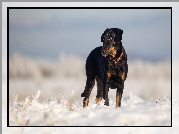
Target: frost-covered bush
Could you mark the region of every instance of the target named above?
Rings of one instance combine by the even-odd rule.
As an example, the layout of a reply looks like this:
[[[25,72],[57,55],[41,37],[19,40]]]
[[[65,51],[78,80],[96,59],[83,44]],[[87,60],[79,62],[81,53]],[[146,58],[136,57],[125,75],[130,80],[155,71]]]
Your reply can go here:
[[[62,54],[60,55],[58,60],[54,61],[53,62],[48,60],[42,59],[34,59],[25,57],[19,54],[15,54],[10,58],[9,65],[9,70],[10,78],[46,78],[50,77],[71,78],[76,78],[74,79],[81,78],[86,79],[85,72],[85,58],[83,59],[80,57],[74,55],[70,55]],[[138,60],[134,60],[132,61],[128,60],[128,66],[129,70],[128,73],[128,77],[136,79],[140,78],[155,79],[161,79],[159,78],[170,79],[171,77],[171,61],[165,61],[153,62]]]
[[[48,99],[42,103],[39,102],[38,99],[42,91],[38,90],[36,95],[34,96],[29,96],[24,99],[24,101],[20,102],[16,101],[18,100],[18,96],[16,95],[15,94],[12,103],[11,101],[10,110],[10,114],[12,115],[10,121],[11,125],[16,125],[23,126],[28,125],[29,122],[33,115],[34,116],[42,116],[41,118],[42,120],[48,116],[52,113],[61,113],[71,111],[78,110],[77,106],[75,106],[73,97],[74,91],[72,93],[70,97],[67,101],[65,98],[65,96],[63,96],[61,100],[55,99],[57,98],[52,97]],[[13,116],[13,120],[12,118]],[[14,123],[11,123],[12,122]]]
[[[158,79],[162,78],[167,79],[171,79],[171,61],[160,61],[155,63],[147,61],[137,60],[133,60],[135,61],[129,62],[128,67],[129,67],[129,71],[128,74],[130,78],[134,78],[136,79],[140,78],[144,79],[142,78],[153,79]]]
[[[76,56],[72,56],[64,55],[64,54],[60,56],[59,60],[53,62],[48,60],[42,59],[33,59],[25,57],[19,54],[15,54],[10,58],[9,63],[9,74],[10,78],[44,78],[53,77],[70,78],[68,77],[77,78],[84,77],[85,75],[85,65],[84,60]]]

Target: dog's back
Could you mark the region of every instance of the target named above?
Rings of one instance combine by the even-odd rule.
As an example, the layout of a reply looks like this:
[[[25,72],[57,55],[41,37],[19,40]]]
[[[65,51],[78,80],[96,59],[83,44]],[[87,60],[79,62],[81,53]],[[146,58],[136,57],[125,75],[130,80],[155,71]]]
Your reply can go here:
[[[86,72],[87,78],[94,79],[96,75],[97,76],[100,77],[102,80],[105,76],[104,75],[106,70],[107,64],[106,66],[107,59],[103,56],[101,54],[101,50],[102,46],[98,47],[97,47],[93,50],[91,52],[87,58],[86,63]]]

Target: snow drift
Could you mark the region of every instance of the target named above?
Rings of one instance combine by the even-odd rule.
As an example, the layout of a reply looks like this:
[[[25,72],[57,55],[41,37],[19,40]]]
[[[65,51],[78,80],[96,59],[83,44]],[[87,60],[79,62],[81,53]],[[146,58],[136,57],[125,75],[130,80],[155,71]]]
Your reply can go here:
[[[10,111],[10,126],[69,126],[106,126],[104,125],[111,126],[171,126],[171,103],[167,98],[151,102],[146,102],[142,99],[136,95],[132,94],[122,99],[122,108],[115,108],[115,101],[111,100],[110,106],[108,107],[104,105],[102,100],[99,105],[95,104],[91,104],[88,108],[81,108],[83,107],[74,101],[73,96],[74,92],[72,92],[71,97],[66,100],[64,95],[60,100],[52,97],[41,103],[37,102],[40,95],[41,91],[37,91],[37,94],[34,96],[29,96],[25,98],[23,102],[17,102],[18,96],[14,96],[14,99],[11,104]]]

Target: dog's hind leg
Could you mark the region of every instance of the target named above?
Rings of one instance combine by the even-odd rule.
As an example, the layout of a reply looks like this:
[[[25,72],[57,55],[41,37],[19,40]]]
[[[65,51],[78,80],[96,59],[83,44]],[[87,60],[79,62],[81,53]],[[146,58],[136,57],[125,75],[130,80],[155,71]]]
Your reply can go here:
[[[88,79],[87,78],[85,90],[81,95],[81,96],[86,98],[83,99],[83,107],[89,106],[88,105],[89,101],[89,97],[93,88],[95,83],[95,79],[90,80]]]
[[[96,77],[97,85],[97,91],[96,100],[96,104],[100,104],[98,103],[102,100],[103,94],[103,85],[102,80],[98,77]]]

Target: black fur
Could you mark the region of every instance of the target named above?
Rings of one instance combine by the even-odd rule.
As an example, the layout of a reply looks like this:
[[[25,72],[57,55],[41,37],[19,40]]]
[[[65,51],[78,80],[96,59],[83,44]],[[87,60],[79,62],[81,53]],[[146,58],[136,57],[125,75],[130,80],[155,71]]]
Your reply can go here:
[[[123,30],[122,30],[118,28],[111,28],[105,30],[101,37],[101,41],[103,42],[103,46],[98,47],[91,51],[91,52],[87,58],[86,63],[86,75],[87,77],[85,90],[84,91],[81,95],[81,97],[85,97],[83,101],[83,107],[84,107],[88,106],[89,98],[92,88],[93,88],[95,79],[97,80],[98,88],[96,99],[101,100],[102,97],[105,101],[105,105],[109,106],[108,92],[110,87],[112,89],[117,89],[116,96],[116,107],[120,107],[121,105],[121,100],[124,87],[124,82],[126,79],[128,71],[127,56],[127,55],[121,41],[122,39]],[[99,103],[98,100],[97,103]],[[101,86],[100,84],[101,81]]]

